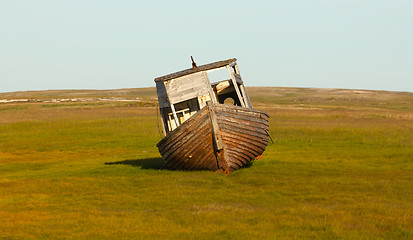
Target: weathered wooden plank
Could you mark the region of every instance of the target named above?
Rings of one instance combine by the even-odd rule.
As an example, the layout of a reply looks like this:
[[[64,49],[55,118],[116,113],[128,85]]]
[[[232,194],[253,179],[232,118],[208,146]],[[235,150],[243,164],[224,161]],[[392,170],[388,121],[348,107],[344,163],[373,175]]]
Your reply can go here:
[[[233,170],[239,169],[239,166],[233,161],[229,161],[228,164]]]
[[[221,104],[219,104],[215,107],[222,109],[227,109],[225,110],[229,111],[246,112],[257,113],[265,115],[268,119],[270,116],[268,114],[260,110],[249,108],[251,109],[247,109],[237,106],[233,106]]]
[[[211,100],[211,98],[209,94],[208,95],[202,96],[197,98],[199,106],[201,109],[205,107],[206,106],[206,102]]]
[[[221,111],[217,111],[217,116],[226,116],[236,118],[240,118],[255,119],[255,120],[268,122],[268,117],[265,115],[258,113],[249,112],[236,110],[237,109],[231,110],[227,110],[221,109]]]
[[[235,63],[233,67],[235,68],[235,73],[240,74],[239,68],[237,63]]]
[[[241,146],[244,144],[246,145],[244,146],[252,149],[256,151],[264,151],[268,142],[267,140],[261,139],[258,141],[254,141],[246,134],[241,135],[240,133],[237,133],[223,132],[222,136],[224,140],[223,139],[224,143],[226,143],[230,141],[234,141]]]
[[[178,103],[195,98],[207,95],[209,95],[209,93],[208,88],[198,88],[195,92],[194,89],[188,89],[181,91],[173,93],[169,96],[169,98],[170,102],[175,104]]]
[[[188,141],[196,134],[200,134],[205,133],[202,131],[208,132],[210,128],[209,123],[206,119],[205,122],[201,122],[197,127],[199,126],[200,130],[201,131],[195,131],[183,130],[181,134],[176,136],[178,137],[173,139],[175,140],[169,142],[163,146],[163,153],[172,152],[176,151],[176,149],[178,149],[182,146],[188,144]]]
[[[235,79],[238,84],[243,84],[243,83],[242,79],[240,75],[236,73],[234,73],[234,75]]]
[[[246,152],[237,148],[236,143],[228,143],[228,155],[229,159],[227,160],[230,160],[230,158],[234,158],[234,156],[237,156],[237,158],[242,158],[238,160],[241,161],[245,163],[246,164],[254,158],[254,156],[250,154],[252,153]]]
[[[164,82],[166,92],[169,102],[173,103],[173,104],[201,96],[207,95],[211,87],[209,81],[205,78],[205,74],[202,72],[200,72],[195,74],[181,77],[176,79],[174,79]]]
[[[245,111],[245,109],[240,110],[234,109],[222,109],[219,111],[217,111],[217,116],[229,116],[235,118],[242,118],[242,117],[250,119],[261,120],[268,122],[268,117],[265,115],[258,112],[254,113],[255,112],[249,112]],[[223,106],[223,104],[220,105]]]
[[[181,134],[183,130],[190,129],[194,126],[191,125],[195,124],[196,121],[201,121],[200,117],[198,116],[207,117],[207,111],[203,109],[202,109],[199,111],[191,117],[192,118],[188,120],[185,125],[182,125],[176,129],[180,129],[179,130],[175,130],[173,134],[176,136],[173,138],[169,138],[168,136],[172,134],[173,133],[168,133],[167,135],[167,138],[163,138],[159,143],[158,141],[157,147],[161,147],[164,144],[174,140],[176,137],[177,135],[178,137],[180,132]]]
[[[246,103],[247,106],[251,108],[252,108],[252,105],[248,95],[247,94],[245,90],[245,88],[243,84],[240,86],[240,88],[242,93],[245,99]]]
[[[242,97],[238,88],[238,86],[233,72],[229,66],[227,68],[230,74],[232,82],[234,86],[234,88],[236,92],[242,107],[245,107],[245,103],[243,98]]]
[[[232,158],[238,158],[242,163],[247,164],[251,161],[251,157],[248,156],[242,151],[237,150],[239,149],[229,148],[227,152],[228,154],[228,161],[231,161]],[[230,145],[231,147],[233,146],[231,145]]]
[[[191,153],[196,146],[205,142],[204,138],[209,134],[207,129],[206,131],[205,131],[201,130],[203,131],[199,131],[195,137],[199,139],[193,138],[185,143],[169,150],[169,151],[164,152],[163,156],[167,159],[173,159],[178,160],[186,154],[190,154],[187,156],[191,155]],[[197,157],[194,154],[193,157]]]
[[[256,136],[266,136],[267,134],[268,128],[269,127],[264,124],[251,124],[251,122],[242,122],[234,121],[233,119],[229,118],[219,118],[219,122],[220,126],[225,126],[227,125],[235,128],[239,128],[240,130],[254,132],[258,135]]]
[[[258,147],[252,144],[250,144],[252,143],[244,140],[246,139],[239,136],[233,135],[232,136],[228,135],[224,135],[223,138],[224,136],[225,143],[229,143],[236,142],[237,144],[236,148],[241,149],[243,149],[245,153],[250,153],[254,156],[258,156],[262,154],[265,149],[265,147]]]
[[[181,139],[186,136],[188,132],[190,132],[195,128],[199,128],[204,125],[202,124],[207,124],[209,116],[207,115],[208,111],[201,109],[202,110],[198,112],[182,125],[172,132],[167,134],[167,136],[160,141],[159,142],[156,146],[159,148],[167,150],[171,147],[174,147],[174,144],[179,142],[183,140]],[[169,136],[169,135],[173,135],[174,136]]]
[[[170,104],[170,105],[174,119],[176,126],[178,127],[180,126],[177,115],[176,114],[175,107],[174,109],[174,104]]]
[[[265,125],[268,125],[268,120],[266,119],[257,117],[249,116],[245,114],[239,114],[235,112],[231,112],[233,113],[219,113],[219,115],[216,115],[220,118],[226,118],[231,120],[229,121],[239,121],[241,122],[246,121],[252,124],[256,122],[257,123],[261,123]]]
[[[214,141],[214,151],[216,158],[218,168],[219,168],[223,169],[225,173],[228,173],[228,164],[226,161],[225,156],[224,144],[222,140],[221,133],[218,125],[218,121],[214,111],[212,103],[209,100],[207,103],[207,109],[208,107],[211,122],[212,132],[212,137]]]
[[[180,164],[184,163],[186,165],[191,165],[204,155],[208,154],[209,151],[213,155],[213,149],[211,144],[205,144],[207,139],[211,138],[210,128],[205,128],[207,130],[198,132],[194,138],[188,141],[183,145],[173,150],[172,154],[168,154],[168,153],[164,155],[166,159],[170,160],[178,163],[172,163],[170,166],[176,168]],[[185,163],[185,159],[188,159],[189,156],[191,156],[190,163]],[[202,152],[199,148],[205,148]]]
[[[206,81],[208,85],[208,89],[209,95],[212,101],[212,103],[217,103],[217,97],[211,86],[209,78],[206,72],[203,72],[204,78]]]
[[[211,132],[207,132],[209,133],[205,133],[203,138],[201,139],[195,140],[195,142],[192,142],[192,145],[195,145],[189,153],[191,155],[187,155],[183,156],[189,158],[187,157],[191,156],[190,161],[187,162],[185,168],[186,169],[190,170],[195,169],[209,169],[209,162],[211,162],[215,163],[214,167],[213,168],[217,169],[214,153],[214,151],[210,141],[212,137]],[[213,170],[215,169],[211,169],[209,170]]]
[[[248,95],[245,90],[245,88],[241,77],[239,68],[237,64],[235,63],[233,67],[235,71],[235,75],[239,77],[241,82],[241,84],[240,88],[245,100],[246,106],[250,107],[251,109],[252,107],[252,105]]]
[[[238,169],[244,167],[255,159],[256,158],[245,160],[247,159],[243,159],[243,157],[236,153],[229,155],[228,162],[231,163],[232,167],[236,169]]]
[[[223,126],[227,125],[236,128],[240,129],[254,133],[258,136],[266,136],[269,128],[268,121],[257,119],[252,119],[243,117],[235,116],[222,115],[218,115],[218,121],[220,126],[223,125]]]
[[[242,127],[242,125],[245,125],[246,127],[251,126],[254,130],[261,132],[260,130],[268,130],[269,124],[265,119],[253,119],[247,118],[243,116],[234,116],[222,115],[217,117],[221,120],[223,120],[229,122],[234,122],[234,124],[237,124]]]
[[[259,124],[263,124],[268,126],[268,121],[267,121],[263,119],[257,119],[251,118],[253,119],[246,117],[242,116],[238,116],[232,115],[234,116],[223,115],[219,115],[218,118],[220,119],[224,119],[228,121],[245,121],[247,122],[243,124],[252,124],[250,125]]]
[[[196,142],[192,142],[192,149],[188,152],[186,154],[180,155],[173,161],[177,161],[185,163],[180,167],[183,169],[189,170],[196,169],[205,170],[203,169],[208,169],[207,166],[208,165],[206,161],[211,161],[215,162],[215,158],[213,153],[213,149],[211,145],[206,142],[207,137],[209,139],[212,137],[210,132],[209,132],[204,135],[204,138],[200,139],[200,141]],[[189,161],[183,161],[181,160],[185,160],[185,158]],[[212,170],[214,169],[209,169]]]
[[[192,161],[192,164],[190,165],[191,169],[199,169],[203,170],[206,169],[210,170],[214,170],[218,168],[213,151],[211,144],[208,144],[208,142],[204,142],[203,144],[199,144],[199,147],[195,150],[198,158],[196,161]],[[213,165],[209,164],[213,162]],[[211,137],[213,136],[208,136]]]
[[[224,148],[224,144],[222,142],[220,131],[218,125],[217,118],[214,112],[212,104],[209,100],[207,103],[207,105],[210,117],[211,124],[212,128],[213,138],[215,144],[216,150],[220,150]]]
[[[168,157],[176,152],[178,154],[183,151],[181,149],[182,147],[187,145],[190,144],[190,139],[194,138],[194,134],[196,138],[197,136],[201,137],[206,134],[210,131],[210,129],[208,121],[205,121],[205,122],[199,125],[200,130],[198,131],[185,131],[179,138],[172,142],[171,142],[163,148],[164,150],[162,151],[165,156]]]
[[[258,148],[264,151],[268,142],[268,138],[266,136],[261,137],[257,137],[250,135],[247,133],[241,131],[233,132],[228,132],[233,130],[230,129],[225,127],[223,134],[222,132],[222,137],[225,138],[225,137],[239,140],[244,142],[251,146],[253,148]]]
[[[222,81],[216,85],[217,94],[218,93],[219,93],[225,89],[229,87],[230,87],[230,82],[227,80],[223,80],[225,81]]]
[[[201,83],[206,84],[203,72],[199,72],[193,74],[184,76],[166,81],[164,81],[164,85],[167,87],[172,88],[176,87],[175,88],[183,86],[185,89],[189,84],[189,86]]]
[[[163,154],[167,158],[179,159],[180,157],[185,155],[185,154],[190,152],[198,145],[203,143],[201,142],[205,142],[206,136],[208,136],[210,129],[209,127],[205,127],[205,129],[201,129],[201,130],[196,132],[196,134],[192,135],[186,139],[184,140],[186,141],[178,145],[174,145],[176,146]]]
[[[232,63],[236,62],[236,58],[232,58],[234,59],[223,60],[225,61],[220,61],[204,65],[198,66],[198,68],[196,69],[190,68],[192,69],[188,69],[170,74],[156,78],[155,79],[154,81],[156,82],[160,81],[164,81],[180,77],[198,72],[211,70],[217,68],[223,67]]]
[[[166,109],[164,108],[159,108],[159,112],[161,117],[160,116],[161,120],[163,132],[163,134],[165,137],[167,132],[165,127],[166,125],[166,123],[164,119],[164,116],[166,116]]]
[[[158,98],[159,107],[162,108],[169,107],[170,104],[169,103],[168,98],[165,87],[163,82],[156,82],[156,86]]]

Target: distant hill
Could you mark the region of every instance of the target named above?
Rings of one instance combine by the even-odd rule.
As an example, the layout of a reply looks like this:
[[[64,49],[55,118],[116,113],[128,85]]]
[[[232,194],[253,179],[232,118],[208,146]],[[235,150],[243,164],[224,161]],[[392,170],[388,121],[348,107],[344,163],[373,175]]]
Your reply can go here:
[[[21,98],[32,99],[57,98],[89,97],[136,97],[147,98],[156,97],[156,91],[155,87],[150,87],[148,88],[130,88],[122,89],[100,90],[52,90],[30,91],[21,91],[0,93],[0,99],[17,99]],[[274,87],[246,87],[250,97],[256,97],[260,96],[264,97],[273,96],[271,97],[302,96],[307,96],[311,95],[321,97],[319,96],[333,95],[342,97],[357,96],[379,96],[389,98],[405,96],[413,96],[412,92],[383,91],[373,90],[363,90],[341,89],[306,88]]]
[[[247,87],[247,91],[249,96],[255,105],[271,104],[282,105],[294,105],[298,106],[304,104],[308,106],[348,107],[355,106],[373,107],[400,110],[413,110],[413,92],[407,92],[364,90],[338,89],[302,88],[273,87]],[[156,102],[156,90],[153,86],[149,88],[138,88],[105,90],[56,90],[34,91],[25,91],[0,93],[0,103],[22,101],[37,101],[41,102],[52,101],[76,101],[80,100],[84,101],[117,100],[133,100],[140,99],[145,101]]]
[[[54,90],[32,91],[22,91],[12,92],[0,93],[0,99],[39,99],[62,98],[91,98],[114,97],[149,97],[156,97],[156,91],[154,87],[149,88],[136,88],[124,89],[102,90]]]

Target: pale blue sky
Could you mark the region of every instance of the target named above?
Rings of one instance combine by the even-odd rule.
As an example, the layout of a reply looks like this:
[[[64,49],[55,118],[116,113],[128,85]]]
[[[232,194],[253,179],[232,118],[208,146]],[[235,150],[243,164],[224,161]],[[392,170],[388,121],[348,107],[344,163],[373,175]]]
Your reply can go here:
[[[153,78],[190,67],[190,55],[200,64],[236,57],[246,86],[308,87],[395,90],[413,92],[413,0],[351,0],[225,1],[167,1],[97,0],[93,1],[75,0],[0,0],[0,92],[27,90],[66,89],[106,89],[148,87],[154,86]]]

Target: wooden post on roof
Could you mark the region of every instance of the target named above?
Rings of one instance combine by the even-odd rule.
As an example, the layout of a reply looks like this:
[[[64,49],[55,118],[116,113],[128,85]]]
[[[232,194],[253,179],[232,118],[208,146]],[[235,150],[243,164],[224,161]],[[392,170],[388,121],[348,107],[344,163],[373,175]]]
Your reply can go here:
[[[231,78],[233,84],[238,97],[242,107],[245,107],[246,105],[243,98],[240,93],[236,79],[233,71],[232,71],[230,66],[228,64],[227,68],[230,74]]]

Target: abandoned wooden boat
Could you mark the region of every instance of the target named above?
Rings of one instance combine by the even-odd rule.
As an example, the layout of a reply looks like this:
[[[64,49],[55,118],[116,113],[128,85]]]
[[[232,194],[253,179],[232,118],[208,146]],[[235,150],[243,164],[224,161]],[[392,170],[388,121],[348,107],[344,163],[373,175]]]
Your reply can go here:
[[[268,143],[269,131],[268,114],[262,111],[253,109],[242,81],[236,59],[236,58],[198,66],[192,61],[193,68],[155,78],[164,137],[157,145],[166,166],[171,169],[184,170],[213,170],[228,173],[250,164],[253,160],[262,155]],[[216,76],[215,72],[227,73],[224,79],[211,83],[211,75]]]

